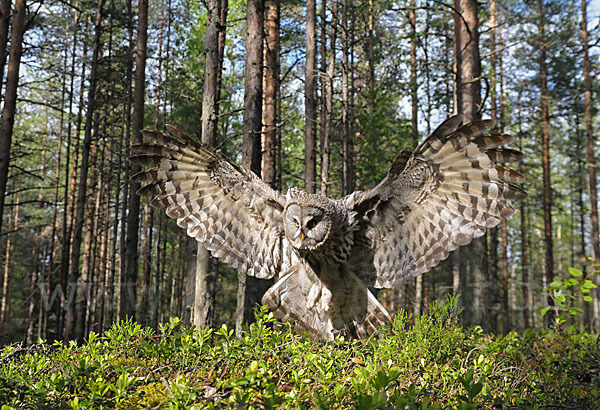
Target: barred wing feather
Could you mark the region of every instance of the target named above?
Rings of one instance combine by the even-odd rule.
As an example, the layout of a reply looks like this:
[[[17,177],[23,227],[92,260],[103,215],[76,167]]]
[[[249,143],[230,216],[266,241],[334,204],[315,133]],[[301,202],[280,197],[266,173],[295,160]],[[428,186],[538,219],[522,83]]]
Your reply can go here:
[[[154,131],[144,131],[144,136],[152,141],[132,146],[130,161],[151,167],[131,177],[135,181],[148,183],[137,192],[141,195],[152,195],[151,205],[160,208],[165,208],[168,216],[177,220],[178,225],[186,230],[188,235],[203,243],[212,254],[239,270],[259,278],[270,278],[279,273],[281,264],[282,214],[286,199],[253,174],[223,156],[215,154],[174,127],[168,127],[169,133]]]
[[[493,121],[478,121],[461,126],[461,117],[452,117],[444,123],[409,156],[404,152],[395,162],[387,176],[372,191],[356,192],[346,197],[347,206],[356,213],[359,226],[356,243],[363,251],[354,253],[354,259],[349,262],[362,266],[361,278],[368,286],[391,287],[431,269],[458,247],[469,244],[472,239],[483,235],[486,229],[498,225],[502,219],[513,214],[514,209],[508,200],[525,198],[526,194],[517,184],[524,182],[524,177],[499,163],[522,159],[519,152],[499,147],[512,141],[511,135],[487,133],[494,125]],[[368,263],[364,258],[360,254],[369,254]]]

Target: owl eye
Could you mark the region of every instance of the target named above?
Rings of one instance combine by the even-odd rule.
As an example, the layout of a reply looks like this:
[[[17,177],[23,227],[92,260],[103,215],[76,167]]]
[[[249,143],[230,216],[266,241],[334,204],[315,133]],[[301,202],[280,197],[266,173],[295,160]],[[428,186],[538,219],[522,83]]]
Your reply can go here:
[[[306,226],[309,230],[315,227],[317,224],[318,223],[317,218],[313,218],[308,221]]]

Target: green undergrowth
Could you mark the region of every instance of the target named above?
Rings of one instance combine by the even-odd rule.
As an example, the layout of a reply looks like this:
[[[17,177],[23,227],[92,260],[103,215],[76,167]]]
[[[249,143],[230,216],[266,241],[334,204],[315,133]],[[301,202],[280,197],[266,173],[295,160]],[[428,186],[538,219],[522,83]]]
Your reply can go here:
[[[600,354],[595,336],[569,328],[494,337],[475,329],[465,330],[458,325],[452,299],[449,303],[437,303],[413,325],[406,313],[400,312],[389,327],[368,340],[350,341],[340,338],[328,343],[316,343],[304,336],[296,335],[287,324],[273,326],[274,318],[263,308],[257,311],[257,322],[249,326],[241,339],[236,339],[231,329],[183,329],[176,318],[156,331],[129,321],[116,324],[102,337],[92,333],[84,344],[41,343],[26,349],[16,345],[4,347],[0,353],[0,402],[3,410],[13,408],[53,409],[150,408],[186,409],[193,408],[302,408],[343,409],[532,408],[562,407],[575,408],[600,408],[600,387],[599,378]]]

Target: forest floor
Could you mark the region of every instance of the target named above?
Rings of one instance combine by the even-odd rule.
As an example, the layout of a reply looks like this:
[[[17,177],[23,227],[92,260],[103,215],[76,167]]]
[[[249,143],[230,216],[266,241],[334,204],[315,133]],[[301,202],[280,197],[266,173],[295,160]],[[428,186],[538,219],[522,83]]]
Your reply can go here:
[[[600,360],[599,339],[594,335],[565,326],[539,332],[510,333],[502,337],[486,335],[478,328],[464,329],[458,325],[453,300],[448,303],[437,303],[412,325],[408,314],[400,312],[389,327],[368,340],[348,341],[340,338],[328,343],[317,343],[294,333],[289,324],[272,326],[274,319],[265,309],[257,311],[257,322],[249,326],[240,339],[233,337],[233,331],[224,326],[218,330],[183,329],[176,318],[156,330],[128,321],[116,324],[102,337],[92,333],[83,344],[42,343],[26,348],[16,345],[7,346],[0,350],[0,400],[2,410],[16,408],[40,409],[157,408],[181,409],[200,408],[345,408],[353,409],[516,408],[560,408],[589,409],[600,408]]]

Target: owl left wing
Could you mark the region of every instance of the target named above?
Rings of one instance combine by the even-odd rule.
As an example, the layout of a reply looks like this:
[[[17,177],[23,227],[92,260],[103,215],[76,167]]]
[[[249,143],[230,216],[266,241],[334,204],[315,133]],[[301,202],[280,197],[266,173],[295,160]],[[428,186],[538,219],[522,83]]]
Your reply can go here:
[[[499,147],[512,141],[512,136],[488,133],[495,123],[489,120],[461,125],[461,118],[457,116],[446,120],[413,152],[406,151],[400,154],[386,177],[373,189],[363,192],[355,192],[345,198],[347,206],[354,214],[358,228],[355,235],[355,246],[362,248],[352,253],[350,264],[357,266],[360,277],[367,286],[391,287],[431,269],[458,247],[470,243],[472,239],[483,235],[486,229],[498,225],[502,219],[515,213],[509,199],[523,199],[527,194],[515,184],[524,183],[524,178],[517,172],[498,163],[522,159],[519,152]]]
[[[151,167],[131,177],[136,181],[149,183],[138,190],[138,195],[152,195],[151,205],[158,208],[165,208],[168,216],[177,220],[177,224],[186,230],[188,235],[203,243],[212,254],[235,268],[257,278],[271,278],[280,272],[281,259],[282,215],[286,199],[253,173],[237,165],[224,156],[215,154],[173,126],[168,128],[168,133],[157,131],[144,131],[144,136],[152,141],[133,145],[130,161]]]

